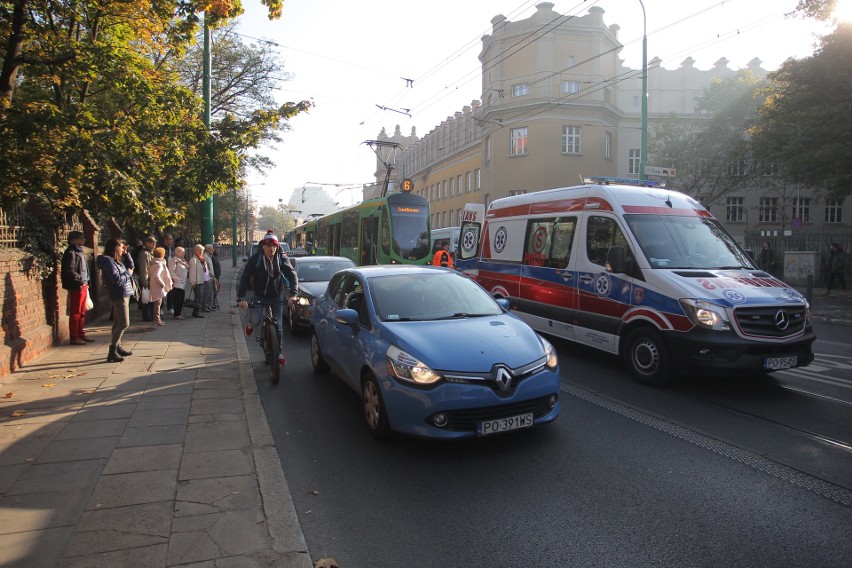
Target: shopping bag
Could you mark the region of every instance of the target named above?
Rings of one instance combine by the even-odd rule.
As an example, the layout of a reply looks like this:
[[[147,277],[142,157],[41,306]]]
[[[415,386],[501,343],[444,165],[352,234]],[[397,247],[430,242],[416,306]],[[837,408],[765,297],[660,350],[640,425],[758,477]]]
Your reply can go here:
[[[150,289],[148,288],[143,288],[142,287],[141,292],[140,300],[142,304],[146,304],[150,302]]]
[[[89,311],[94,309],[94,304],[91,295],[87,293],[86,302],[86,310]]]

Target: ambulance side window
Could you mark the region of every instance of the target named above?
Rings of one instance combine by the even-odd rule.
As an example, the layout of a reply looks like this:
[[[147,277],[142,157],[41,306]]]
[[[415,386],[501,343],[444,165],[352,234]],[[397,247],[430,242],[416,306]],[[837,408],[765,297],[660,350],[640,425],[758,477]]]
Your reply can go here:
[[[627,255],[632,256],[629,246],[626,239],[614,219],[600,216],[589,216],[587,224],[587,258],[593,263],[601,266],[605,266],[608,251],[611,246],[623,246]]]
[[[569,263],[577,221],[576,217],[559,218],[554,224],[552,240],[549,257],[545,263],[547,267],[563,269],[567,267]]]
[[[533,219],[528,221],[527,226],[523,259],[523,264],[534,266],[545,266],[548,258],[555,219],[552,218],[548,219]]]

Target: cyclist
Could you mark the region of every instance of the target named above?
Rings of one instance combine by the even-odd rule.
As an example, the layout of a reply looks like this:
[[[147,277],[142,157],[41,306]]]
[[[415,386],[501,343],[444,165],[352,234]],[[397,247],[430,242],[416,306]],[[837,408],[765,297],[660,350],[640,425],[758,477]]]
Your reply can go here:
[[[249,288],[253,293],[253,301],[261,305],[251,307],[245,330],[246,335],[252,335],[254,327],[259,325],[266,305],[270,305],[277,323],[278,342],[281,347],[279,358],[280,367],[286,365],[282,341],[283,337],[283,304],[285,296],[291,301],[296,297],[298,289],[298,279],[294,269],[281,249],[278,239],[272,231],[268,231],[261,242],[259,250],[248,259],[241,277],[237,293],[237,301],[240,309],[248,309],[249,305],[244,298]]]

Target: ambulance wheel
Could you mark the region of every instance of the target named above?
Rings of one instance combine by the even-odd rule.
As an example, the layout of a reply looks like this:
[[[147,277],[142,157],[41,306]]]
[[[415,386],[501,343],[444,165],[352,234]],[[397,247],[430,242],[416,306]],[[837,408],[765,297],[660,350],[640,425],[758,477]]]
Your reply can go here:
[[[643,384],[655,386],[665,386],[671,384],[673,376],[671,356],[659,332],[650,328],[642,327],[634,330],[627,335],[625,339],[623,355],[626,364],[630,372],[637,381]]]

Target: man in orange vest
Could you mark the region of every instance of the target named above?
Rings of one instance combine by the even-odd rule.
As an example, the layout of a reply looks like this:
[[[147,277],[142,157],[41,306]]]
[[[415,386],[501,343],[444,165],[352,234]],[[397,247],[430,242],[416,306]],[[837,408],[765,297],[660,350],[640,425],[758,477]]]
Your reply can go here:
[[[448,250],[449,246],[449,241],[443,241],[441,247],[436,252],[433,258],[432,265],[437,266],[441,266],[450,268],[454,268],[452,257]]]

